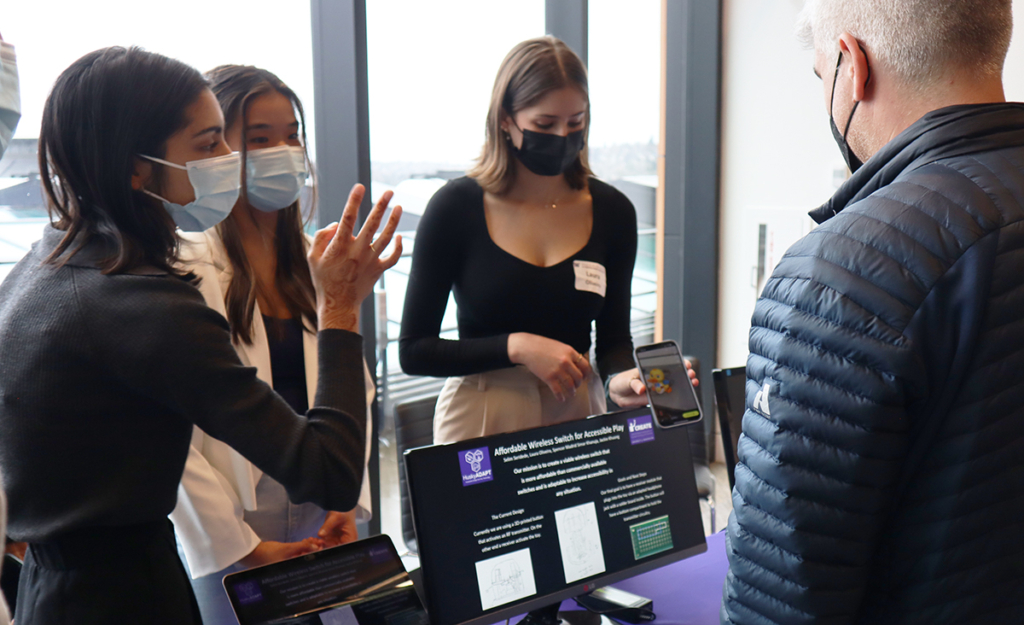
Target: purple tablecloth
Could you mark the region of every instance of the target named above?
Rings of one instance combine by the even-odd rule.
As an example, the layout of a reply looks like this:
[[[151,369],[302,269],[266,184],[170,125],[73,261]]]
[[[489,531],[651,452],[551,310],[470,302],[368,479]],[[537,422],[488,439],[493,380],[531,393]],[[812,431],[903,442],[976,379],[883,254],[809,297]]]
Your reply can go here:
[[[612,586],[652,599],[654,611],[657,617],[653,625],[718,625],[723,586],[728,567],[724,543],[725,531],[707,537],[707,552],[617,583]],[[579,609],[574,600],[567,600],[561,606],[562,611]],[[515,623],[522,617],[516,617],[511,621]]]
[[[704,553],[612,585],[618,588],[651,598],[657,618],[653,623],[657,625],[718,625],[723,585],[729,567],[725,551],[725,532],[720,532],[706,538],[708,550]],[[565,603],[576,604],[571,600]]]

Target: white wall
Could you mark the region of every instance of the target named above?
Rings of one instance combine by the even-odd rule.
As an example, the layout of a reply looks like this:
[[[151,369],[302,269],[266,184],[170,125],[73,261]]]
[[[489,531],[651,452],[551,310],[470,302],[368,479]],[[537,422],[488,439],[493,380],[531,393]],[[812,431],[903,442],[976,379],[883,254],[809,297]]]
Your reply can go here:
[[[1024,0],[1013,0],[1014,21],[1015,25],[1013,38],[1004,70],[1004,83],[1007,99],[1015,101],[1024,101]]]
[[[822,84],[812,71],[813,55],[796,40],[793,29],[803,0],[723,0],[723,113],[720,252],[719,366],[741,366],[746,363],[749,327],[758,290],[750,284],[757,259],[757,223],[768,222],[776,237],[775,259],[789,243],[813,224],[804,214],[827,200],[834,191],[834,171],[845,167],[830,131]],[[1004,77],[1008,99],[1024,100],[1024,35],[1018,35],[1011,46]],[[1024,33],[1024,0],[1013,0],[1017,34]]]
[[[801,4],[798,0],[724,0],[723,5],[723,110],[720,253],[719,364],[724,367],[745,365],[750,321],[758,292],[751,280],[757,261],[757,224],[768,210],[775,220],[789,218],[801,225],[807,211],[823,203],[831,195],[833,170],[844,163],[830,135],[828,118],[824,107],[821,82],[813,73],[813,55],[794,38],[794,26]]]

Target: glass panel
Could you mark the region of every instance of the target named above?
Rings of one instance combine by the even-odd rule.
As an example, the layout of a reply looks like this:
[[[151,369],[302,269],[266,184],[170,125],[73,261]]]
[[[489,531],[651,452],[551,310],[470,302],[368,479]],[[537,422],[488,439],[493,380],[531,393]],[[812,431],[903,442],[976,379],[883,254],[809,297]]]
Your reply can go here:
[[[373,197],[393,188],[395,201],[405,209],[401,227],[406,238],[406,255],[380,284],[386,303],[386,335],[379,329],[383,349],[379,372],[382,385],[384,424],[381,443],[382,526],[400,545],[402,536],[394,429],[395,405],[438,394],[443,379],[405,377],[398,364],[397,342],[416,224],[428,200],[447,180],[461,175],[480,151],[489,98],[497,68],[509,49],[519,41],[544,33],[544,3],[539,0],[501,5],[464,0],[451,0],[441,5],[407,0],[376,0],[367,6],[368,53]],[[593,124],[590,136],[591,161],[597,175],[622,190],[636,206],[641,233],[633,287],[633,334],[637,344],[652,342],[657,289],[654,259],[654,223],[660,106],[660,0],[640,0],[626,9],[616,0],[590,0],[590,78]],[[450,299],[442,327],[444,337],[456,338],[455,304]],[[402,14],[400,24],[391,18]]]
[[[374,0],[367,2],[367,22],[371,157],[374,200],[387,189],[395,190],[394,204],[402,204],[404,212],[401,224],[406,256],[380,282],[386,299],[386,334],[378,327],[382,351],[379,367],[384,421],[381,438],[381,528],[401,546],[402,536],[394,426],[394,405],[439,392],[443,378],[410,378],[402,373],[398,364],[397,341],[415,229],[427,201],[447,180],[461,175],[479,154],[484,140],[485,120],[495,75],[502,60],[515,43],[544,34],[544,1],[484,2],[477,0]],[[450,300],[443,326],[446,338],[456,336],[455,305]]]
[[[306,111],[308,137],[313,138],[313,78],[309,3],[274,0],[177,0],[172,4],[150,3],[133,0],[34,0],[30,2],[4,3],[4,21],[0,29],[5,40],[16,47],[21,88],[22,116],[13,143],[0,162],[0,279],[40,236],[46,221],[36,162],[36,146],[43,106],[54,81],[67,66],[87,52],[111,45],[130,46],[135,45],[179,59],[203,71],[225,63],[250,64],[273,71],[300,96]]]
[[[627,195],[637,210],[639,233],[637,262],[634,270],[632,324],[634,345],[653,342],[657,286],[655,267],[655,199],[658,185],[657,166],[660,119],[660,100],[661,0],[635,0],[626,7],[620,0],[589,0],[589,81],[592,110],[592,125],[590,135],[590,161],[595,174]]]

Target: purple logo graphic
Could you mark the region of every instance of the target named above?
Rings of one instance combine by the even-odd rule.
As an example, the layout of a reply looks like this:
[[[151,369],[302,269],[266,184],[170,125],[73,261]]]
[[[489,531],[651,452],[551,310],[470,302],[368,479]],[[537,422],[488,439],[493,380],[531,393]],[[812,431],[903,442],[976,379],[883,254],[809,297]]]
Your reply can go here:
[[[384,562],[388,562],[391,558],[390,550],[387,547],[383,546],[381,547],[371,548],[368,555],[371,562],[375,564],[379,564]]]
[[[257,581],[253,580],[239,583],[234,585],[234,589],[240,605],[249,605],[263,600],[261,590]]]
[[[490,456],[488,447],[480,448],[459,452],[459,457],[463,486],[481,483],[493,480],[493,474],[491,468]]]
[[[651,416],[640,417],[628,419],[628,425],[630,441],[632,445],[653,441],[655,438],[653,422]]]

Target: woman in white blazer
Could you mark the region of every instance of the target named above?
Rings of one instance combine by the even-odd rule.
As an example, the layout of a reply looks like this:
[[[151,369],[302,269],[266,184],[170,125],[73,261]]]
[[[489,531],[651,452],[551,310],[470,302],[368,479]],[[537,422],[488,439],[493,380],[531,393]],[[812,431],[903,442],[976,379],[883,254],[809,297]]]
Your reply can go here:
[[[308,170],[302,106],[295,94],[272,73],[249,66],[221,66],[206,74],[225,114],[225,141],[243,155],[243,192],[228,219],[212,230],[184,237],[182,256],[188,269],[200,279],[199,288],[209,306],[227,317],[239,358],[298,409],[312,401],[317,383],[317,355],[313,293],[305,258],[309,240],[304,236],[298,197],[304,188]],[[177,503],[171,517],[205,624],[235,623],[221,580],[227,573],[307,553],[356,539],[355,521],[371,514],[368,483],[364,476],[359,506],[351,512],[325,511],[312,504],[292,505],[282,487],[230,447],[195,428]],[[375,394],[368,368],[364,371],[368,405]]]

